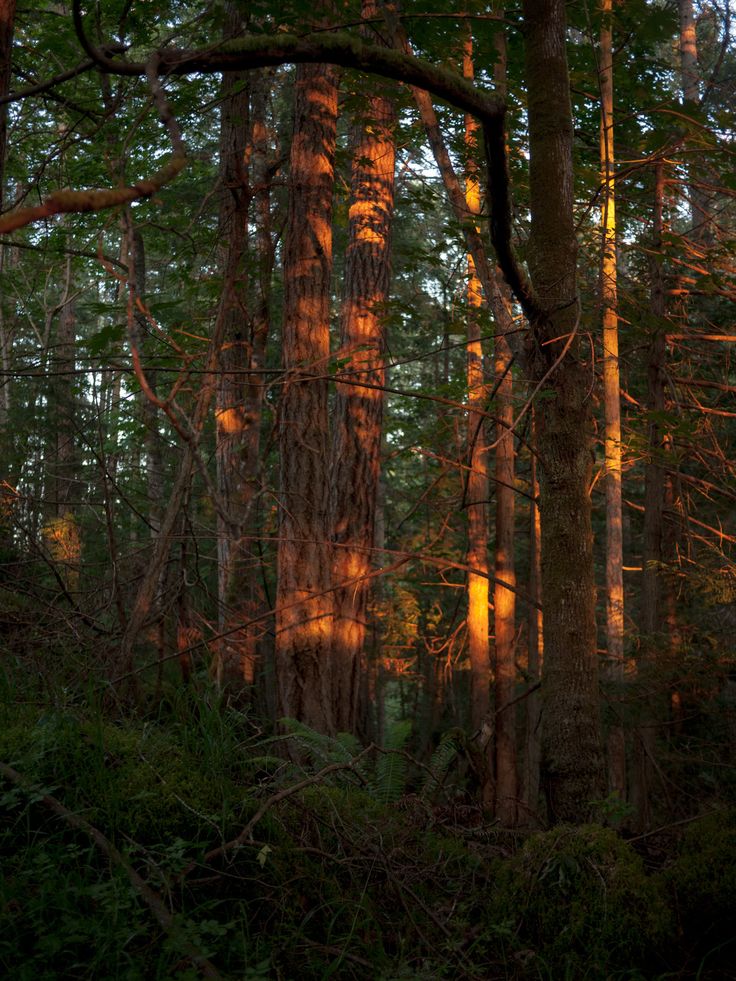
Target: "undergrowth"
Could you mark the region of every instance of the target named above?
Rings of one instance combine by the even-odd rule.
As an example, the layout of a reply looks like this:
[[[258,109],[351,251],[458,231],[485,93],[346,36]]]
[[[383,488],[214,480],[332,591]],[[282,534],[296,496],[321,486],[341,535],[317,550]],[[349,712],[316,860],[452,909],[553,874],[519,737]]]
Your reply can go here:
[[[511,833],[485,823],[479,810],[459,796],[451,775],[462,754],[462,738],[448,733],[427,767],[416,764],[406,750],[412,726],[404,720],[391,729],[381,750],[361,747],[347,735],[329,740],[294,722],[280,736],[264,731],[247,713],[227,706],[211,692],[174,694],[145,716],[125,716],[78,692],[49,704],[22,698],[12,684],[0,690],[0,761],[7,766],[0,784],[0,974],[17,979],[187,979],[201,976],[204,962],[225,979],[316,979],[606,979],[727,977],[734,950],[733,910],[736,906],[736,815],[724,811],[714,819],[695,822],[668,842],[668,852],[653,869],[643,841],[628,843],[611,829],[593,825],[533,833]],[[160,899],[170,919],[157,917],[136,876]],[[83,822],[75,827],[48,803],[52,799]],[[113,859],[89,834],[90,825],[113,850]]]

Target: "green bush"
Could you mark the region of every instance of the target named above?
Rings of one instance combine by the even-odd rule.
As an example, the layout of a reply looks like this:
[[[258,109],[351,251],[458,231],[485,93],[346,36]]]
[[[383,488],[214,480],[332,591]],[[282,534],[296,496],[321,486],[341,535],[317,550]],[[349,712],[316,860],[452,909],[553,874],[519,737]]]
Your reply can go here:
[[[709,970],[716,970],[719,963],[732,965],[736,948],[736,811],[730,810],[704,817],[690,825],[681,839],[677,855],[661,874],[661,878],[671,897],[671,903],[676,911],[681,939],[685,952],[698,969],[705,964]]]
[[[613,830],[592,824],[577,828],[564,826],[532,836],[512,859],[500,864],[489,910],[492,925],[497,932],[503,924],[514,939],[516,963],[526,963],[525,971],[534,977],[607,979],[613,977],[637,977],[637,971],[646,969],[651,954],[671,932],[670,918],[661,888],[655,880],[647,876],[641,859]]]

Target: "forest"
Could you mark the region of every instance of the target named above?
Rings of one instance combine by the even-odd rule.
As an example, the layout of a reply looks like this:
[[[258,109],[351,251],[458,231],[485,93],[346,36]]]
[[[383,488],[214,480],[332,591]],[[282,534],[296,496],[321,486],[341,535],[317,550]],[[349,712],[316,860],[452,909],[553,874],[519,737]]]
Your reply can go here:
[[[491,979],[736,979],[736,317],[735,9],[730,0],[247,0],[0,0],[0,970],[13,979]]]

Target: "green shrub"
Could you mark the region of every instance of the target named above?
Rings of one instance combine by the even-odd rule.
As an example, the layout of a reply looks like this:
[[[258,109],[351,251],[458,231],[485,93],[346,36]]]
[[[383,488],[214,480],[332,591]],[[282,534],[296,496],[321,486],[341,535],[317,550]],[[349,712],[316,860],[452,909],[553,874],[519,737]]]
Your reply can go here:
[[[594,825],[576,828],[564,826],[532,836],[512,859],[500,864],[489,910],[496,931],[504,926],[515,939],[517,963],[526,962],[526,971],[533,977],[606,979],[612,977],[635,977],[655,948],[661,944],[670,931],[670,917],[657,882],[646,875],[641,859],[613,830]]]
[[[660,875],[671,896],[671,902],[676,911],[681,938],[685,952],[698,968],[705,962],[710,971],[716,969],[718,963],[732,965],[736,946],[736,811],[730,810],[711,815],[694,822],[682,836],[676,858]]]

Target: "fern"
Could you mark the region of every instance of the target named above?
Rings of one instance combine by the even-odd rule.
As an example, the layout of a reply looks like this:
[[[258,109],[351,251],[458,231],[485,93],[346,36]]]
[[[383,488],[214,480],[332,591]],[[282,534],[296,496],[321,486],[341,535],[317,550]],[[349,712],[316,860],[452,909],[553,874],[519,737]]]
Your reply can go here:
[[[377,799],[382,803],[388,804],[397,801],[406,791],[407,759],[402,753],[411,732],[412,726],[411,720],[399,720],[390,727],[386,736],[384,750],[379,756],[376,762],[375,773],[372,790]]]
[[[433,754],[429,764],[432,775],[428,775],[421,789],[421,798],[426,799],[432,798],[442,786],[444,780],[451,765],[462,750],[464,735],[454,728],[444,733],[439,744]]]

